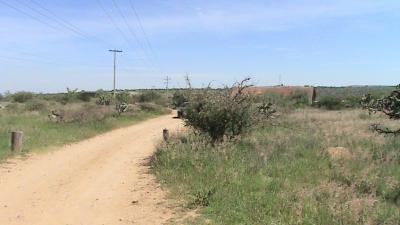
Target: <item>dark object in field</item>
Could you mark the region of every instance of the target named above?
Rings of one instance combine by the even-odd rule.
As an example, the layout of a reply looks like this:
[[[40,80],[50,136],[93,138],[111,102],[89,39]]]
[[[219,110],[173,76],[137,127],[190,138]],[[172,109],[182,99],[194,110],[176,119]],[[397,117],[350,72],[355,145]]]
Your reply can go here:
[[[52,113],[48,115],[48,117],[50,121],[63,122],[64,117],[63,116],[63,115],[56,113],[54,110],[50,112]]]
[[[180,118],[184,118],[186,115],[189,104],[189,102],[185,102],[178,107],[177,108],[177,117]]]
[[[168,141],[169,137],[169,130],[167,129],[163,129],[163,137],[164,141]]]
[[[23,132],[19,131],[15,131],[11,133],[11,151],[16,152],[20,152],[22,151],[23,139]]]

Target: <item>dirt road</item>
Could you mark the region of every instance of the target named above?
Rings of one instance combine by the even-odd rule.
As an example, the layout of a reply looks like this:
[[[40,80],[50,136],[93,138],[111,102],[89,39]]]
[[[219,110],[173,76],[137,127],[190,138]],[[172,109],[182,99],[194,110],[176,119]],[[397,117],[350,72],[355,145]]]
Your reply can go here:
[[[30,157],[26,160],[15,160],[0,165],[0,225],[84,225],[155,224],[162,224],[172,217],[173,211],[168,208],[168,204],[164,199],[164,193],[155,181],[153,176],[148,173],[148,169],[144,164],[149,156],[153,153],[155,145],[162,136],[162,129],[167,128],[173,130],[181,126],[180,121],[168,115],[146,121],[133,126],[116,130],[51,152]]]

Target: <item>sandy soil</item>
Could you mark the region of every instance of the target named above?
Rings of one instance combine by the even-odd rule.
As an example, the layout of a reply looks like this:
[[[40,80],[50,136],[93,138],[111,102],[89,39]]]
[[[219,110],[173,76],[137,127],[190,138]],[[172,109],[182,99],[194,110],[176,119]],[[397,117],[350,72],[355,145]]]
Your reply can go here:
[[[30,156],[27,160],[12,160],[0,165],[0,225],[81,225],[158,224],[162,224],[173,217],[174,212],[169,204],[164,198],[164,193],[152,175],[148,174],[148,167],[144,165],[155,149],[155,145],[162,137],[162,128],[173,130],[181,128],[181,122],[169,115],[153,119],[125,128],[120,129],[74,144],[63,147],[61,149],[44,154]]]

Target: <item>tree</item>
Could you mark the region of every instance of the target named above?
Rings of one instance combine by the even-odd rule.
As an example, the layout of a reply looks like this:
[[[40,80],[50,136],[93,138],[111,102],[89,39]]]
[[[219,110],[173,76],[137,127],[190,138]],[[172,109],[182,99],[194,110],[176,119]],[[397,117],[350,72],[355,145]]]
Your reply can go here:
[[[389,119],[396,120],[400,120],[400,85],[398,85],[395,90],[390,93],[389,95],[378,99],[374,99],[369,93],[362,98],[361,103],[363,108],[369,111],[369,113],[375,113],[380,112],[386,115]],[[400,133],[400,128],[395,130],[387,128],[388,127],[383,127],[379,124],[374,124],[371,126],[374,131],[384,134],[388,134],[399,135]]]

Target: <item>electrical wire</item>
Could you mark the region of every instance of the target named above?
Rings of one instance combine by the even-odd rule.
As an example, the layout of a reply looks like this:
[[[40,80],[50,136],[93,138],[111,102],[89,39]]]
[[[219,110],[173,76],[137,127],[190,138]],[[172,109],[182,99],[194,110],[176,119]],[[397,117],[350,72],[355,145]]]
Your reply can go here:
[[[148,62],[151,67],[155,68],[157,67],[155,63],[151,60],[152,58],[143,44],[140,40],[136,33],[128,21],[126,17],[119,6],[115,0],[112,0],[113,4],[116,9],[116,11],[122,19],[128,29],[128,30],[135,40],[142,51],[146,56],[149,59]]]
[[[55,13],[49,9],[44,6],[40,3],[34,0],[30,0],[30,2],[31,2],[54,17],[55,19],[59,21],[65,25],[70,27],[71,29],[76,31],[76,32],[89,39],[92,38],[104,43],[105,44],[109,46],[111,46],[112,45],[108,42],[95,36],[89,34],[84,31],[78,27],[66,20],[59,16]]]
[[[134,13],[136,19],[143,34],[145,38],[146,43],[150,50],[154,56],[158,56],[157,55],[154,50],[146,32],[141,21],[139,14],[138,14],[136,9],[134,5],[132,0],[129,0],[130,6],[132,10]],[[116,0],[112,0],[114,1]]]
[[[101,2],[101,0],[96,0],[97,3],[102,10],[106,15],[115,28],[121,35],[127,44],[131,45],[129,38],[126,35],[123,31],[118,25],[114,19],[111,15],[105,8]]]
[[[125,24],[128,29],[128,30],[134,38],[142,50],[145,52],[145,50],[144,46],[139,39],[136,33],[132,28],[128,22],[127,19],[122,11],[115,0],[112,0],[114,6],[117,10],[117,12],[123,20]]]
[[[3,1],[4,0],[0,0],[0,3],[26,16],[29,17],[34,20],[40,23],[58,31],[60,31],[59,28],[36,17],[31,14],[27,13],[27,12],[20,9],[8,3]]]

